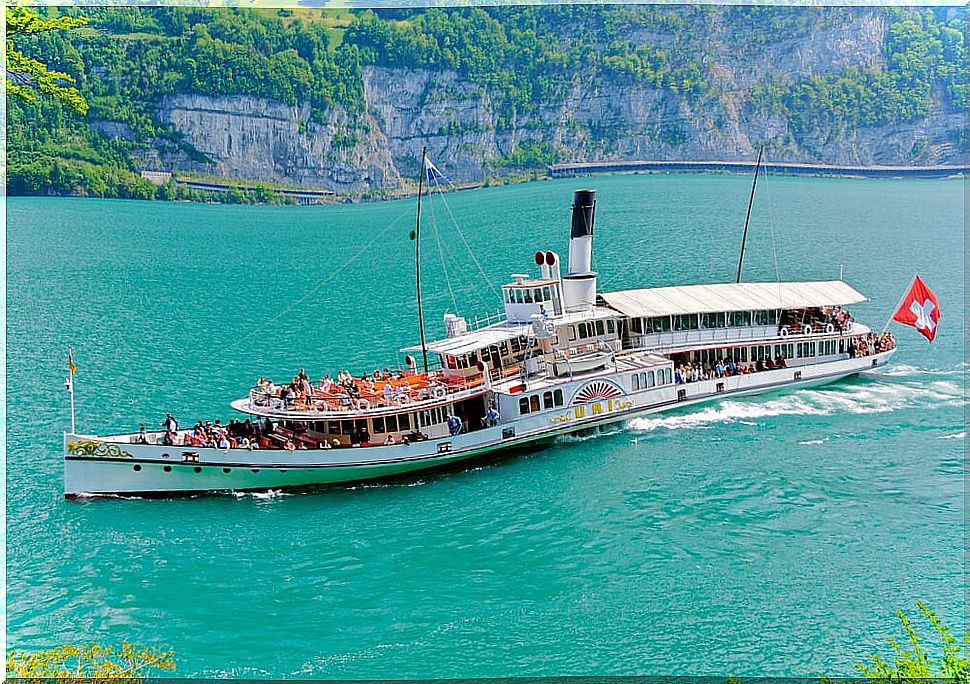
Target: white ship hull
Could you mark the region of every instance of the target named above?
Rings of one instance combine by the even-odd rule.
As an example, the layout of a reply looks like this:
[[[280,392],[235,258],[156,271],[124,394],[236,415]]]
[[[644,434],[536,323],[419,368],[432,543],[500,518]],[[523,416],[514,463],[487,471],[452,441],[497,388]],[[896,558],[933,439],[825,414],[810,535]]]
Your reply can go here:
[[[384,478],[450,465],[491,452],[540,443],[561,435],[629,419],[641,415],[729,397],[826,383],[886,364],[894,349],[873,355],[835,360],[681,384],[670,384],[618,397],[550,408],[469,433],[404,444],[317,450],[224,450],[209,448],[130,443],[129,436],[105,437],[65,434],[64,492],[68,498],[89,495],[164,495],[194,492],[264,490],[344,483]],[[612,369],[591,379],[611,380],[617,377]],[[571,382],[574,391],[591,380],[589,376]]]

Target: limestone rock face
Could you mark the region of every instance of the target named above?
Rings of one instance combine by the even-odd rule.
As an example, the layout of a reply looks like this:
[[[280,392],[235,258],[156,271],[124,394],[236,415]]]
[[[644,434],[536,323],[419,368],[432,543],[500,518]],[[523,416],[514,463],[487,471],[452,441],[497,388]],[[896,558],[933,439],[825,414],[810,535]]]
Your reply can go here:
[[[602,78],[577,79],[564,101],[542,105],[530,114],[503,121],[496,105],[501,96],[452,72],[367,66],[363,70],[364,112],[354,116],[339,108],[323,113],[324,123],[311,122],[309,105],[291,106],[269,100],[244,96],[222,97],[182,94],[166,98],[157,109],[160,121],[171,125],[187,144],[178,150],[159,146],[140,155],[145,165],[166,170],[190,170],[229,177],[326,188],[342,194],[401,189],[404,178],[416,178],[423,146],[441,169],[458,181],[472,182],[509,172],[517,149],[535,143],[566,161],[619,160],[752,160],[760,143],[766,143],[769,160],[838,164],[963,164],[965,155],[962,113],[943,111],[939,92],[930,115],[922,121],[846,132],[820,125],[809,135],[794,136],[785,117],[756,110],[747,102],[751,89],[771,76],[789,79],[840,71],[851,66],[882,68],[886,18],[877,10],[860,10],[838,15],[823,26],[792,27],[790,36],[764,46],[740,44],[728,30],[711,32],[705,53],[706,77],[721,95],[693,100],[666,89],[625,85]],[[674,36],[643,36],[643,41],[659,47]]]
[[[382,188],[394,188],[400,184],[400,178],[379,135],[367,123],[356,129],[353,144],[347,144],[347,132],[353,123],[341,109],[330,112],[326,124],[310,121],[310,110],[308,105],[290,106],[270,100],[244,96],[216,97],[191,94],[181,94],[165,99],[157,112],[160,120],[173,126],[205,159],[190,160],[183,156],[168,160],[181,169],[206,172],[228,177],[328,188],[343,192],[364,192]]]

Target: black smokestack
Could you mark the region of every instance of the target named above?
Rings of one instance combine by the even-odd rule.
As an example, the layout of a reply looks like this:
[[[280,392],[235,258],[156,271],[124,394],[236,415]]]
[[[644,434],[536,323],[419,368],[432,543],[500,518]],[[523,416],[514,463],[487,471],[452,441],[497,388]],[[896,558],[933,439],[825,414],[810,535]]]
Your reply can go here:
[[[574,202],[572,206],[572,211],[571,238],[578,238],[588,235],[592,235],[593,231],[595,208],[595,190],[577,190],[574,194]]]

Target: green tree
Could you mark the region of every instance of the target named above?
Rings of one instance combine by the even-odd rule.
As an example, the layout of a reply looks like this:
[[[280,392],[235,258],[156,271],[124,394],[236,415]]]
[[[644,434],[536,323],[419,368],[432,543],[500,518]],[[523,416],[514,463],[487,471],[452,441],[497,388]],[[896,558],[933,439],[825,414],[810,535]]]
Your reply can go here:
[[[970,631],[961,639],[957,638],[939,618],[921,602],[916,602],[917,609],[929,623],[941,642],[942,647],[939,659],[933,660],[925,648],[917,631],[902,609],[897,613],[907,640],[902,644],[890,637],[889,642],[894,652],[893,661],[889,662],[877,654],[873,656],[871,665],[857,664],[858,669],[868,679],[884,683],[920,680],[941,680],[964,684],[970,683]]]
[[[80,646],[70,645],[35,652],[11,651],[7,658],[7,677],[20,679],[40,679],[94,680],[107,679],[140,679],[161,671],[175,671],[174,651],[138,646],[123,641],[120,647],[99,645],[92,643]]]
[[[35,91],[54,98],[84,116],[88,110],[87,102],[74,85],[74,79],[66,73],[49,70],[43,62],[25,55],[15,46],[14,37],[56,30],[71,29],[87,24],[84,17],[59,16],[52,18],[43,18],[23,7],[7,7],[6,12],[6,63],[7,93],[24,101],[33,102],[36,98]]]

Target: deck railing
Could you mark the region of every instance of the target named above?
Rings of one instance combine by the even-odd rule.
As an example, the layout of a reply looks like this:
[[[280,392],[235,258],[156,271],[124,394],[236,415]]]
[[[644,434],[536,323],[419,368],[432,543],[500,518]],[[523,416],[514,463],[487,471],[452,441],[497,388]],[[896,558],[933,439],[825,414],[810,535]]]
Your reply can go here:
[[[258,413],[305,418],[309,416],[324,419],[328,417],[345,417],[349,414],[365,416],[415,409],[419,410],[439,404],[450,403],[481,393],[485,380],[480,376],[469,378],[440,376],[429,378],[427,384],[413,386],[408,382],[399,383],[390,397],[385,397],[381,390],[361,392],[359,397],[353,397],[338,386],[326,392],[316,387],[310,397],[298,396],[288,404],[277,394],[260,387],[252,387],[248,394],[249,406]],[[404,376],[401,380],[420,379],[419,375]]]

